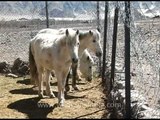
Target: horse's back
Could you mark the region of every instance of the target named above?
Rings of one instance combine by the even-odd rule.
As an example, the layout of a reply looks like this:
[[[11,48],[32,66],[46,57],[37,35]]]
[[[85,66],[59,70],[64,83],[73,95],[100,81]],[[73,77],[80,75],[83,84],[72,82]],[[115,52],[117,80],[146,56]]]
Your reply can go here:
[[[66,29],[68,29],[70,35],[72,35],[72,33],[75,33],[75,30],[71,28],[67,28],[55,29],[50,28],[46,28],[41,30],[37,33],[40,34],[44,34],[42,33],[47,34],[60,35],[65,34],[66,33]]]
[[[57,49],[56,49],[58,45],[56,44],[56,40],[60,39],[63,36],[57,35],[53,35],[48,33],[44,34],[42,33],[40,33],[36,35],[31,41],[32,48],[34,52],[35,59],[37,59],[37,61],[42,62],[44,64],[48,63],[46,62],[50,63],[47,61],[51,61],[51,59],[55,58],[51,56],[55,56],[57,51]]]
[[[57,29],[45,28],[47,29],[43,29],[38,32],[38,34],[46,33],[57,34],[58,34],[58,30]]]

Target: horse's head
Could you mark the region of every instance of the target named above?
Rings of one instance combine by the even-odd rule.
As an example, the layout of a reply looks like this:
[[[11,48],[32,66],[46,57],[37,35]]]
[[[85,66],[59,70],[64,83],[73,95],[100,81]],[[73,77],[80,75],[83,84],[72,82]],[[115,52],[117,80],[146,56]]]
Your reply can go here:
[[[73,63],[77,63],[79,58],[78,55],[79,43],[80,45],[79,38],[79,30],[76,31],[72,29],[66,29],[66,36],[68,37],[67,41],[67,45],[69,49],[71,58]]]
[[[88,43],[89,41],[88,45],[87,49],[88,48],[92,51],[94,52],[97,57],[101,57],[102,55],[102,48],[100,42],[101,38],[101,34],[99,30],[95,29],[97,30],[90,30],[88,33],[88,40],[89,38]]]
[[[94,63],[93,59],[88,52],[84,52],[82,55],[82,56],[80,60],[80,70],[82,74],[82,75],[87,81],[91,82],[92,80],[93,73],[92,70],[92,66]]]

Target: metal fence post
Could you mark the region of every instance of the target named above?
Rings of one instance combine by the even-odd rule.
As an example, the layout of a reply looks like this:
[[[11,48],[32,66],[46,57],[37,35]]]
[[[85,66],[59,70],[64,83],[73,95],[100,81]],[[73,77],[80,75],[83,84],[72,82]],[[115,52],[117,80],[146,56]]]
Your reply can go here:
[[[130,100],[131,98],[130,91],[131,93],[130,88],[130,14],[131,16],[130,7],[130,1],[125,1],[125,15],[126,13],[125,20],[125,103],[126,101],[125,108],[125,118],[129,119],[130,117],[131,119],[131,100]]]
[[[100,29],[100,25],[99,12],[99,1],[97,1],[97,28]]]
[[[46,14],[46,27],[49,28],[49,22],[48,9],[48,1],[45,1]]]
[[[107,20],[108,16],[108,1],[105,1],[105,14],[104,27],[104,34],[103,47],[103,61],[102,74],[102,81],[104,82],[106,82],[105,79],[106,63],[106,46],[107,34],[107,30],[108,26],[107,28],[108,22],[108,18]]]
[[[111,67],[111,71],[110,86],[110,92],[112,90],[114,81],[115,69],[115,65],[116,55],[116,51],[117,37],[117,33],[118,19],[118,14],[119,8],[118,7],[118,3],[117,1],[117,5],[115,9],[114,21],[113,36],[112,52]]]
[[[99,10],[99,1],[97,1],[97,29],[101,30],[100,29],[100,23]],[[98,66],[99,70],[98,73],[99,71],[99,76],[103,75],[101,73],[101,57],[99,57],[99,59]]]

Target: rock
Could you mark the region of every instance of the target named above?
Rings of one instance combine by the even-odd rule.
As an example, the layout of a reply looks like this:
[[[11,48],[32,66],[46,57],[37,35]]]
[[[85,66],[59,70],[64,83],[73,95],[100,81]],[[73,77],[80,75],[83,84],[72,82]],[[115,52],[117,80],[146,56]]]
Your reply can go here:
[[[29,74],[29,63],[23,61],[19,58],[17,58],[14,62],[12,68],[11,67],[12,73],[20,75],[24,75]]]
[[[138,103],[138,100],[131,100],[132,105],[133,104]]]
[[[7,77],[18,78],[18,76],[14,74],[10,73],[5,76]]]
[[[12,73],[17,73],[18,69],[22,64],[22,60],[19,58],[17,58],[14,62],[12,68],[11,67]]]
[[[18,68],[18,73],[22,75],[29,74],[29,69],[27,65],[22,65],[24,66],[20,66],[19,70]]]
[[[116,80],[116,86],[117,84],[118,89],[125,89],[125,81],[122,81],[118,80],[117,82]],[[130,85],[132,91],[133,89],[134,91],[134,86],[132,81],[131,83],[131,87]]]
[[[136,73],[131,72],[131,76],[136,76]]]
[[[141,111],[148,110],[153,110],[151,108],[145,105],[141,105],[140,111],[141,109]]]
[[[0,65],[0,73],[10,73],[11,72],[10,65],[5,61],[6,62],[1,62]]]
[[[143,102],[143,104],[147,102],[145,102],[146,100],[144,96],[140,94],[138,90],[131,90],[131,94],[132,98],[131,100],[134,101],[138,100],[139,103]]]

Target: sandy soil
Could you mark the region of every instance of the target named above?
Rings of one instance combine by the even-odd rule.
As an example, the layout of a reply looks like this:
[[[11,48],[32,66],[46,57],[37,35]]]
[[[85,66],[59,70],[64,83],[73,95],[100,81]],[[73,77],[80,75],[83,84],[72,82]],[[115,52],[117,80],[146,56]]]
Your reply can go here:
[[[32,89],[32,85],[29,84],[29,75],[25,78],[17,78],[15,79],[7,77],[0,75],[0,92],[1,90],[0,99],[0,118],[100,118],[106,118],[107,114],[104,103],[105,96],[102,91],[103,91],[101,85],[101,79],[95,78],[94,78],[92,83],[88,83],[84,80],[80,81],[78,84],[80,91],[75,91],[71,90],[66,96],[65,106],[63,107],[57,107],[57,101],[58,103],[57,94],[57,83],[55,79],[55,78],[51,81],[52,89],[56,96],[56,98],[48,98],[46,95],[44,99],[39,99],[36,91]]]

